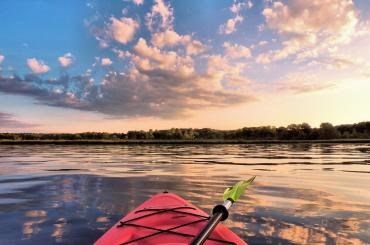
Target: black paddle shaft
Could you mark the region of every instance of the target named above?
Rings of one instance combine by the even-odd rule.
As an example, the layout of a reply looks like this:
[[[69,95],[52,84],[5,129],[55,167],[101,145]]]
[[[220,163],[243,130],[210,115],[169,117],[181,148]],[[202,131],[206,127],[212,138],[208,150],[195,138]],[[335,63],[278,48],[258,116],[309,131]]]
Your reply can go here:
[[[222,213],[217,213],[212,216],[207,224],[204,228],[199,235],[196,236],[190,244],[191,245],[202,245],[207,239],[218,224],[221,220],[223,215]]]
[[[228,210],[231,206],[233,202],[229,200],[228,200],[222,205],[218,205],[214,207],[212,216],[206,225],[196,237],[194,237],[194,238],[190,244],[191,245],[202,245],[208,238],[216,227],[220,221],[227,219],[228,215],[229,215]]]

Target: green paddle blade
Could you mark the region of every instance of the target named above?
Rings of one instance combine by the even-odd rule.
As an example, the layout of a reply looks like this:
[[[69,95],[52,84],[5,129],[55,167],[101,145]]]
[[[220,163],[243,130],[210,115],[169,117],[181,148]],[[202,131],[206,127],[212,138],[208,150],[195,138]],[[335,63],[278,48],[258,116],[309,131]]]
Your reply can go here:
[[[233,186],[226,189],[223,195],[223,198],[225,202],[228,199],[233,200],[231,201],[236,202],[245,191],[252,183],[254,180],[256,176],[253,177],[245,181],[240,181]]]

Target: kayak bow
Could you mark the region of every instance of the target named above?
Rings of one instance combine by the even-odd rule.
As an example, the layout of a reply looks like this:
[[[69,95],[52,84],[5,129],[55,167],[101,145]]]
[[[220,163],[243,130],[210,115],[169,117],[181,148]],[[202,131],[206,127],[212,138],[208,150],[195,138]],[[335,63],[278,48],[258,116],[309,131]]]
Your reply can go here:
[[[169,193],[163,193],[155,195],[151,198],[143,203],[128,214],[105,233],[96,241],[95,245],[136,244],[203,244],[204,241],[207,245],[219,245],[226,244],[245,245],[246,243],[235,234],[223,225],[218,223],[226,218],[224,211],[228,212],[228,208],[238,199],[243,191],[251,184],[253,180],[247,180],[250,181],[248,185],[244,182],[240,182],[233,187],[226,190],[224,194],[225,202],[223,205],[217,205],[214,209],[213,214],[211,218],[203,211],[175,194]],[[222,218],[214,218],[219,216]]]

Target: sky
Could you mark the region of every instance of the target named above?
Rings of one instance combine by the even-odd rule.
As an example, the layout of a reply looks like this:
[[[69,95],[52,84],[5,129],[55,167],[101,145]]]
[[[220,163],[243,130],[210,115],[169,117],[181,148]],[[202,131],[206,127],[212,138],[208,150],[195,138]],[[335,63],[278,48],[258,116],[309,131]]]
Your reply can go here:
[[[295,0],[189,0],[185,1],[165,0],[32,0],[1,0],[0,8],[0,132],[79,132],[94,131],[115,132],[180,127],[228,129],[263,125],[282,126],[305,122],[318,127],[322,121],[337,124],[353,123],[370,120],[370,5],[368,0],[327,0],[317,1]]]

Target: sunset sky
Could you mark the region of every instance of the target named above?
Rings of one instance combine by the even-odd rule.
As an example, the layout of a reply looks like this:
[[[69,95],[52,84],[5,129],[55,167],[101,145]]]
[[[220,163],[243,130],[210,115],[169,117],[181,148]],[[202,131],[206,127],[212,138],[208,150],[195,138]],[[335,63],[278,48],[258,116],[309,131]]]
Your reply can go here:
[[[122,132],[135,129],[157,129],[177,127],[232,129],[247,126],[273,125],[278,126],[305,122],[317,127],[322,121],[337,124],[352,123],[370,120],[370,7],[369,0],[322,0],[318,1],[296,0],[281,1],[263,0],[176,0],[52,0],[0,0],[0,132],[78,132],[93,131]]]

